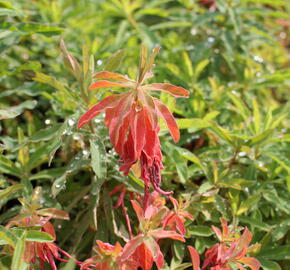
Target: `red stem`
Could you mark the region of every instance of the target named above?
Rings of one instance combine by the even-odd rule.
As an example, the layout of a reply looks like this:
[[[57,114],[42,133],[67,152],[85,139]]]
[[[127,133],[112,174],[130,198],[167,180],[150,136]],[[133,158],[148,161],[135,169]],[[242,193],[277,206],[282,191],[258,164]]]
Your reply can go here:
[[[145,186],[144,187],[144,197],[143,202],[144,214],[148,206],[149,200],[150,187],[149,186],[149,181],[144,181]]]
[[[122,201],[122,204],[121,204],[123,212],[125,216],[127,226],[129,234],[130,239],[132,239],[133,238],[132,231],[131,227],[130,220],[129,216],[124,204],[124,201]]]

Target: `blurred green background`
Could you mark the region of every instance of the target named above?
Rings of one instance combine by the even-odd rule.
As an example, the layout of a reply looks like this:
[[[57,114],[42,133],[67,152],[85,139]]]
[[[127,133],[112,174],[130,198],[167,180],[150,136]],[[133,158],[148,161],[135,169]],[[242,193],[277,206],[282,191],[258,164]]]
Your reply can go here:
[[[108,196],[108,192],[121,183],[125,183],[130,190],[142,193],[142,182],[132,174],[126,178],[118,172],[118,157],[112,149],[102,115],[95,120],[95,135],[90,135],[88,130],[76,130],[76,122],[85,109],[113,92],[107,89],[102,89],[90,94],[87,101],[82,100],[80,88],[86,89],[90,81],[80,83],[64,66],[59,44],[62,37],[70,53],[75,56],[85,69],[89,66],[96,72],[104,69],[125,74],[134,79],[137,75],[140,44],[144,43],[151,49],[158,44],[162,47],[156,61],[154,82],[169,82],[190,90],[190,98],[177,100],[166,94],[161,94],[160,98],[174,114],[181,130],[181,141],[174,145],[165,126],[161,122],[161,144],[164,156],[163,190],[173,190],[176,198],[180,197],[191,200],[190,211],[196,219],[188,224],[188,244],[195,246],[200,253],[214,243],[210,226],[219,223],[219,217],[223,216],[234,223],[249,227],[254,236],[253,242],[261,242],[262,248],[253,255],[261,261],[264,270],[288,269],[290,256],[289,233],[290,218],[289,201],[290,182],[289,89],[290,75],[289,52],[290,2],[282,0],[112,0],[15,0],[0,2],[0,102],[1,134],[0,184],[3,189],[19,183],[24,184],[25,188],[1,197],[0,204],[1,208],[0,223],[5,224],[22,209],[16,198],[23,196],[29,199],[35,186],[42,186],[42,203],[44,207],[57,207],[70,213],[71,221],[54,221],[57,234],[58,244],[81,260],[90,256],[95,238],[114,244],[124,232],[124,222],[121,211],[111,209],[117,198]],[[181,244],[175,243],[167,248],[173,251],[166,257],[167,269],[174,269],[172,262],[188,261],[188,255]],[[8,265],[11,258],[0,254],[4,265]],[[71,264],[65,270],[74,269]]]

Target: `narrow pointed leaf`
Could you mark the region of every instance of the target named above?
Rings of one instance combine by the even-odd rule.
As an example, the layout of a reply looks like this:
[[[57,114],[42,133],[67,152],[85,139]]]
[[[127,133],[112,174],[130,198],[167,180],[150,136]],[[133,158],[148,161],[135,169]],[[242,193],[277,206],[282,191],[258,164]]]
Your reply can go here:
[[[189,97],[189,91],[182,87],[177,86],[167,83],[151,83],[153,84],[144,85],[143,88],[145,90],[158,91],[162,91],[172,95],[172,96],[177,97]]]

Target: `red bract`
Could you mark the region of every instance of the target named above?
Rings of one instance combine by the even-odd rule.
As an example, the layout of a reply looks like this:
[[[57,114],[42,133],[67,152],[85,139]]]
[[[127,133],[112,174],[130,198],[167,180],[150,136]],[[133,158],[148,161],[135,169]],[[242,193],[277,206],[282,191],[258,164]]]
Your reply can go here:
[[[253,270],[260,270],[260,264],[258,260],[252,257],[247,257],[246,255],[249,250],[254,247],[249,247],[252,237],[251,233],[246,227],[244,230],[242,235],[238,236],[233,232],[228,228],[227,223],[225,219],[221,219],[223,229],[222,233],[218,228],[214,227],[214,231],[215,231],[218,237],[221,242],[213,246],[206,251],[205,256],[205,260],[201,269],[201,270],[205,270],[211,265],[210,270],[231,270],[237,268],[232,268],[231,263],[235,264],[240,270],[245,270],[244,266],[246,266]],[[192,259],[193,265],[193,270],[200,270],[199,263],[199,256],[196,250],[192,247],[188,247]]]
[[[38,231],[44,232],[52,236],[55,241],[56,237],[55,231],[53,225],[48,221],[52,218],[64,219],[66,220],[70,218],[67,213],[61,210],[53,208],[40,209],[41,205],[39,203],[41,196],[41,187],[36,187],[33,194],[30,202],[26,201],[23,197],[18,200],[23,204],[24,208],[21,213],[10,220],[6,227],[11,228],[15,226],[24,228],[27,227],[36,227]],[[35,264],[38,259],[40,265],[40,269],[43,270],[45,269],[45,262],[49,263],[52,270],[57,270],[55,259],[62,261],[61,256],[59,252],[63,253],[70,258],[72,257],[65,252],[60,249],[54,242],[42,242],[26,241],[25,244],[24,257],[24,261],[28,264]]]
[[[46,262],[50,264],[52,270],[57,270],[56,265],[54,259],[60,259],[60,255],[58,251],[58,248],[55,243],[51,243],[49,242],[45,243],[41,243],[30,241],[32,242],[26,242],[25,246],[24,257],[24,261],[28,264],[35,264],[37,258],[39,259],[40,267],[43,270],[45,269],[44,263]],[[36,215],[32,215],[24,218],[22,220],[16,221],[17,216],[12,222],[8,223],[7,227],[15,225],[25,227],[37,226],[41,227],[41,231],[50,234],[56,240],[56,236],[55,231],[53,225],[49,221],[50,218],[46,217],[40,217]]]
[[[181,241],[185,241],[182,235],[173,230],[165,230],[162,226],[162,222],[164,218],[169,212],[168,208],[165,207],[165,202],[159,196],[157,192],[153,192],[148,199],[149,205],[145,210],[141,207],[139,203],[135,201],[131,201],[134,209],[138,218],[139,224],[139,231],[138,235],[131,239],[125,246],[122,254],[121,261],[125,261],[131,258],[138,264],[136,265],[144,270],[150,270],[154,261],[158,269],[162,268],[164,261],[163,255],[160,250],[159,244],[158,243],[159,239],[169,238]]]
[[[164,226],[179,232],[180,234],[185,235],[186,231],[185,226],[184,224],[186,220],[185,218],[187,218],[191,220],[193,220],[193,216],[185,210],[188,206],[188,202],[184,203],[180,202],[179,204],[177,200],[170,196],[169,198],[174,206],[174,208],[165,218],[163,222]]]
[[[175,142],[179,140],[179,130],[174,118],[166,106],[157,99],[150,95],[148,91],[164,91],[176,97],[188,97],[189,93],[186,89],[166,83],[155,83],[141,86],[145,80],[153,76],[151,71],[155,57],[161,47],[154,48],[152,56],[148,57],[146,48],[142,46],[141,53],[141,62],[137,81],[132,80],[125,76],[107,71],[103,71],[96,74],[93,78],[100,79],[92,84],[89,88],[90,90],[107,87],[116,87],[129,88],[128,91],[122,94],[117,94],[107,97],[87,111],[79,120],[78,125],[79,129],[102,111],[106,112],[105,123],[109,129],[110,139],[117,153],[119,154],[122,165],[120,169],[126,176],[133,164],[139,164],[141,169],[141,177],[145,183],[145,197],[148,196],[149,183],[151,182],[154,189],[161,193],[168,195],[159,188],[161,180],[160,173],[160,169],[163,169],[162,161],[162,157],[158,135],[159,130],[158,117],[164,119]]]
[[[123,249],[121,245],[117,242],[115,246],[111,245],[107,243],[103,243],[102,241],[96,240],[97,245],[98,246],[94,248],[94,250],[97,255],[94,256],[88,259],[84,262],[83,262],[81,266],[81,270],[94,268],[100,270],[112,270],[125,269],[127,268],[123,268],[123,266],[118,263],[118,259],[120,256]]]

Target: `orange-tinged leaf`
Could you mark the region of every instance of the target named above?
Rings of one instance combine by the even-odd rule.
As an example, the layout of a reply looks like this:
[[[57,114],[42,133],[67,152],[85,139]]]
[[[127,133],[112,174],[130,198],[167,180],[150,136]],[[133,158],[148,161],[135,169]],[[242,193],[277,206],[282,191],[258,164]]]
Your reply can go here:
[[[223,234],[223,238],[227,238],[229,234],[229,229],[227,224],[227,220],[223,218],[220,218],[220,221],[222,225]]]
[[[138,235],[130,240],[130,241],[126,243],[125,247],[123,249],[122,256],[121,254],[121,259],[123,262],[125,261],[134,253],[138,246],[142,244],[143,242],[144,235],[142,234],[140,234]]]
[[[166,106],[158,100],[154,98],[154,102],[158,110],[160,117],[162,117],[165,121],[172,137],[175,142],[178,142],[180,137],[179,130],[176,122],[173,116]]]
[[[144,217],[144,213],[143,210],[140,206],[135,200],[131,200],[131,203],[133,207],[140,223],[141,219],[142,221]]]
[[[185,242],[185,240],[182,235],[179,234],[174,231],[165,230],[161,229],[155,229],[157,230],[153,230],[149,232],[148,233],[148,234],[157,239],[168,238],[175,239],[173,240],[178,240],[184,242]]]
[[[127,87],[129,86],[121,82],[113,82],[104,80],[100,80],[95,82],[89,86],[89,90],[93,90],[98,88],[115,87]]]
[[[260,268],[260,263],[256,258],[250,257],[244,257],[238,260],[238,261],[246,265],[252,269],[250,270],[259,270]]]
[[[100,72],[99,72],[93,76],[93,78],[104,79],[109,79],[121,81],[129,81],[131,80],[127,77],[121,74],[115,73],[108,71],[102,71]]]
[[[175,97],[189,97],[189,91],[182,87],[177,86],[167,83],[151,83],[153,84],[144,85],[142,88],[145,90],[159,91],[163,91],[172,95]]]
[[[52,218],[59,219],[69,220],[69,216],[68,213],[62,210],[54,208],[47,208],[45,209],[37,210],[37,214],[44,216],[47,216]]]
[[[137,247],[136,251],[133,255],[133,259],[137,262],[139,267],[140,267],[144,270],[149,270],[152,268],[153,262],[153,258],[150,251],[143,242],[142,244]]]
[[[222,242],[222,234],[220,229],[212,225],[211,227],[214,232],[217,236],[220,242],[221,240]]]
[[[91,108],[79,119],[78,124],[78,130],[93,118],[98,115],[101,111],[115,105],[118,100],[123,96],[121,95],[113,95],[108,97],[107,97],[100,102],[95,105]]]
[[[200,257],[198,253],[193,247],[189,246],[188,245],[188,250],[189,250],[193,266],[193,270],[200,270]]]

